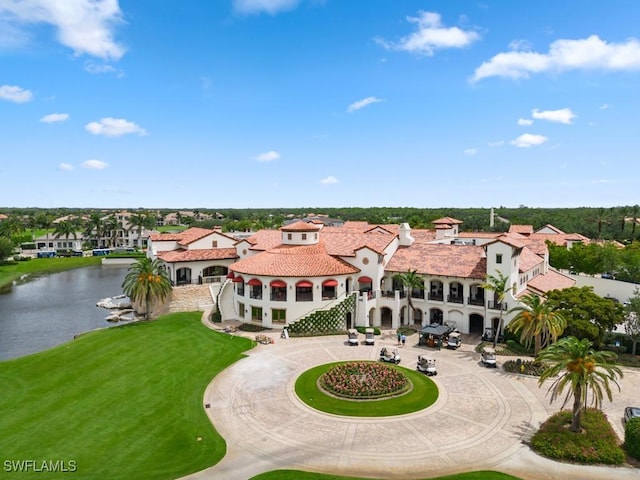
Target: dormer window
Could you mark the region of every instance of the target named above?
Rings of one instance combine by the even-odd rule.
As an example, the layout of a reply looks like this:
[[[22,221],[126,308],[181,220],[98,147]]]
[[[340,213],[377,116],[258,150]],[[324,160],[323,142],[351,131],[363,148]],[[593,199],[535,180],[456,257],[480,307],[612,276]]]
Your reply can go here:
[[[307,238],[307,234],[305,233],[303,233],[301,234],[302,240],[306,240]]]
[[[503,256],[502,254],[496,254],[496,263],[498,264],[502,264]]]
[[[216,248],[218,247],[218,243],[217,240],[213,240],[212,243],[212,248]]]
[[[287,234],[287,239],[290,240],[292,240],[292,234],[290,233]]]

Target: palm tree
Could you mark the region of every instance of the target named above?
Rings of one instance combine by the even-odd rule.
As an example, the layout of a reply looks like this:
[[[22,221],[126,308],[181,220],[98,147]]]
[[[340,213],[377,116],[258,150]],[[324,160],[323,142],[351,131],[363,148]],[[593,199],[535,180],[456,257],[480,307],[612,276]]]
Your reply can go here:
[[[407,323],[410,324],[411,322],[413,310],[412,297],[412,289],[419,289],[424,290],[424,281],[422,277],[418,275],[416,270],[408,270],[407,272],[394,275],[394,279],[398,280],[407,291],[407,298],[408,306]]]
[[[640,219],[639,213],[640,209],[640,205],[635,204],[631,209],[631,214],[633,222],[632,224],[631,241],[633,241],[635,234],[636,227]]]
[[[145,228],[150,229],[155,226],[155,217],[145,212],[139,213],[134,213],[129,217],[128,221],[131,226],[134,227],[137,233],[137,237],[138,247],[141,248],[142,246],[142,233]]]
[[[515,316],[509,325],[509,328],[516,333],[520,332],[520,339],[528,348],[534,341],[534,352],[537,356],[542,348],[551,342],[555,342],[560,335],[564,332],[567,322],[561,312],[554,310],[551,306],[544,302],[542,298],[537,295],[530,294],[521,298],[520,301],[523,305],[512,308],[509,312],[516,312]]]
[[[496,270],[496,276],[490,275],[485,275],[485,281],[482,285],[482,289],[493,291],[494,293],[494,297],[500,311],[498,325],[494,338],[494,349],[497,345],[498,339],[500,337],[503,323],[503,302],[510,288],[509,281],[509,277],[505,275],[500,271]]]
[[[592,347],[592,343],[587,339],[580,340],[571,336],[562,339],[546,348],[538,355],[537,359],[550,365],[542,374],[539,380],[539,386],[551,377],[555,379],[549,388],[552,402],[561,395],[568,386],[568,390],[561,408],[565,406],[570,398],[573,397],[573,415],[570,431],[578,433],[581,431],[580,422],[582,410],[586,408],[589,390],[592,394],[592,403],[595,408],[600,408],[604,392],[612,401],[611,382],[621,390],[616,377],[622,378],[623,374],[619,367],[610,362],[617,357],[615,353],[610,351],[595,351]]]
[[[56,224],[54,233],[54,237],[57,238],[64,237],[65,240],[68,240],[70,236],[73,236],[74,240],[77,240],[76,222],[69,220],[62,220]]]
[[[171,282],[165,270],[160,267],[160,261],[156,259],[152,261],[146,256],[130,266],[127,274],[122,284],[123,291],[132,301],[145,304],[145,319],[149,321],[150,315],[151,304],[153,300],[164,300],[172,290]]]
[[[84,234],[86,238],[92,240],[91,244],[92,243],[95,247],[99,247],[103,246],[101,240],[104,235],[104,221],[102,216],[97,212],[92,212],[89,216],[84,225]]]
[[[44,229],[46,233],[46,248],[49,249],[49,241],[48,243],[49,235],[49,231],[52,225],[52,219],[51,215],[45,212],[41,212],[36,215],[36,223],[37,227]]]

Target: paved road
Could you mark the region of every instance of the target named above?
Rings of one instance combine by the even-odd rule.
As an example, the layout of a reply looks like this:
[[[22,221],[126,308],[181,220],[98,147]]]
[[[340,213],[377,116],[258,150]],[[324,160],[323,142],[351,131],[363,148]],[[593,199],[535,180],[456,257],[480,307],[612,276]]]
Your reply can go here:
[[[339,360],[362,359],[376,360],[381,346],[395,344],[392,334],[386,334],[373,346],[348,347],[341,336],[281,340],[277,337],[273,345],[261,345],[249,352],[248,356],[217,376],[207,388],[204,399],[210,419],[227,443],[228,453],[219,464],[188,477],[192,479],[248,479],[262,472],[279,469],[296,469],[346,475],[395,479],[422,478],[480,469],[492,469],[509,473],[525,479],[639,479],[639,469],[573,466],[550,461],[533,454],[523,443],[549,415],[559,409],[559,405],[550,405],[545,395],[546,388],[539,389],[535,379],[507,374],[500,369],[483,368],[471,345],[464,345],[457,351],[444,350],[430,352],[437,359],[438,375],[434,379],[441,391],[437,402],[425,410],[408,415],[384,418],[346,418],[318,412],[308,407],[297,398],[294,392],[294,383],[299,374],[312,366]],[[628,370],[623,383],[623,389],[612,404],[607,403],[604,408],[620,437],[623,432],[620,414],[625,406],[640,398],[640,373]],[[414,345],[410,336],[407,346],[400,349],[403,366],[414,369],[418,353],[425,350]]]

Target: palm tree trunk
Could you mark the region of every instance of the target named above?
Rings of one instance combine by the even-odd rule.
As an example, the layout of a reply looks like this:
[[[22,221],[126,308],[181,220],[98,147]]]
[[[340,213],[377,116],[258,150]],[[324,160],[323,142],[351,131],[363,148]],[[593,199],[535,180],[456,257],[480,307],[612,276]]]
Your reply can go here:
[[[500,311],[499,322],[497,328],[497,330],[494,335],[494,341],[493,345],[494,349],[497,347],[498,339],[500,333],[502,328],[503,315],[502,312],[502,303],[500,303]]]
[[[573,411],[573,415],[571,424],[570,429],[571,432],[579,433],[581,430],[580,424],[582,408],[583,403],[582,400],[582,385],[578,384],[575,388],[574,394]]]
[[[145,299],[145,320],[150,320],[150,312],[151,304],[150,297],[148,294]]]
[[[539,334],[535,336],[534,343],[534,355],[537,357],[538,354],[542,348],[542,338],[541,334]]]

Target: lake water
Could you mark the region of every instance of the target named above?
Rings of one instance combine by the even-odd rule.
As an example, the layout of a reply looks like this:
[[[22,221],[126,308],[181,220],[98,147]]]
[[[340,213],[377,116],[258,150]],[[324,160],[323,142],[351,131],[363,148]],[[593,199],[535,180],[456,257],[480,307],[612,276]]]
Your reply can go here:
[[[114,325],[104,319],[111,311],[96,306],[97,300],[121,294],[121,285],[128,270],[128,266],[97,266],[76,269],[40,277],[25,283],[14,285],[9,292],[0,293],[0,361],[18,357],[47,349],[73,339],[75,334]]]

